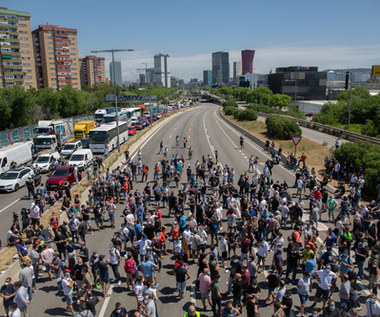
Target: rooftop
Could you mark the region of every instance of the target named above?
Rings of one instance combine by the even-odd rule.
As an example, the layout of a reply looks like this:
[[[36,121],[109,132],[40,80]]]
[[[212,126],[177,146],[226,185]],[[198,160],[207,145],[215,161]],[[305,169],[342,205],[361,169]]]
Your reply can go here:
[[[0,14],[13,15],[26,17],[30,17],[31,16],[30,13],[21,11],[12,10],[8,10],[8,9],[4,7],[0,7]]]

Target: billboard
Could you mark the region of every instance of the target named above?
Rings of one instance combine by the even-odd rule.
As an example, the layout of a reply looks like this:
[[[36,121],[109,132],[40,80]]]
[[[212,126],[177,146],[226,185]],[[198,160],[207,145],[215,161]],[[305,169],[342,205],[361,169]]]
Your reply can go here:
[[[372,68],[371,76],[376,77],[380,77],[380,65],[373,65]]]

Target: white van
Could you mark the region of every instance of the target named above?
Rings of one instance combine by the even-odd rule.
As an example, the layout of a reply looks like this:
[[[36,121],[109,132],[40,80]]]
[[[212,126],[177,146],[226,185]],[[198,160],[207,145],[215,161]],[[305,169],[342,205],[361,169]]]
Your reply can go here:
[[[54,159],[59,161],[60,155],[56,150],[55,152],[47,153],[39,155],[33,165],[34,168],[38,168],[41,173],[45,172],[49,172],[51,164],[52,164],[53,160]]]
[[[138,118],[136,117],[131,117],[130,124],[133,125],[138,122]]]
[[[61,155],[62,155],[66,158],[70,157],[70,155],[74,153],[76,151],[80,149],[82,149],[82,143],[79,139],[78,141],[73,141],[65,144],[63,148],[62,147]]]
[[[12,161],[14,161],[18,166],[32,161],[32,142],[20,142],[4,147],[0,149],[0,175],[1,175],[10,170]]]
[[[79,171],[85,170],[88,166],[92,164],[93,159],[93,155],[91,150],[89,149],[79,149],[72,154],[69,160],[68,165],[77,165]]]
[[[34,141],[35,147],[37,152],[47,150],[56,150],[58,147],[57,139],[55,135],[40,135],[36,137],[35,136]]]

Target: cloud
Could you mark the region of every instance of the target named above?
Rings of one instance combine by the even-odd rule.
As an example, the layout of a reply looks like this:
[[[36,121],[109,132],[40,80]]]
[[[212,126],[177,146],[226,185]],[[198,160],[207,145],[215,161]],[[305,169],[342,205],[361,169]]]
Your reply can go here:
[[[378,53],[380,50],[380,44],[366,45],[335,46],[327,45],[319,45],[307,43],[292,43],[285,45],[275,45],[260,47],[256,48],[254,63],[255,72],[260,73],[269,73],[270,70],[275,71],[275,67],[298,66],[318,66],[320,70],[331,68],[353,68],[364,67],[369,68],[374,64],[380,64],[380,59]],[[208,52],[185,56],[177,56],[168,52],[161,52],[170,54],[169,61],[169,69],[172,75],[187,80],[194,78],[202,79],[203,75],[203,70],[211,69],[211,56],[212,52]],[[153,66],[153,56],[160,52],[146,51],[127,53],[118,53],[116,57],[122,61],[123,75],[123,80],[128,81],[137,81],[139,72],[135,69],[146,67],[141,63],[148,63],[148,68]],[[229,50],[229,57],[232,77],[232,66],[234,61],[241,60],[241,54],[240,50]],[[109,74],[108,64],[110,60],[110,56],[106,56],[106,73]]]

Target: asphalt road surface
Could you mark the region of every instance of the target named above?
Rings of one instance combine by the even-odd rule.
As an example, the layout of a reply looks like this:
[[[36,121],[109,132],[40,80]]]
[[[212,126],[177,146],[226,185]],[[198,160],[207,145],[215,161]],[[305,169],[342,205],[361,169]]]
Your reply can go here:
[[[173,154],[183,154],[187,160],[187,151],[181,146],[177,150],[175,146],[175,139],[177,135],[182,139],[186,137],[189,145],[193,147],[193,160],[184,162],[186,167],[189,162],[193,168],[196,159],[200,159],[202,155],[213,154],[216,149],[219,154],[219,161],[223,166],[227,164],[236,170],[235,183],[241,173],[248,169],[248,159],[251,154],[259,157],[259,168],[262,172],[264,162],[270,157],[253,142],[245,139],[245,149],[240,149],[239,142],[240,134],[224,122],[217,114],[218,106],[213,104],[206,103],[202,107],[184,112],[171,121],[153,135],[151,139],[142,148],[142,161],[150,166],[149,180],[153,181],[153,165],[162,159],[162,155],[157,155],[161,139],[169,147],[169,157]],[[175,287],[175,278],[170,273],[174,263],[174,256],[166,256],[162,261],[162,269],[158,276],[159,285],[157,289],[158,299],[157,303],[159,316],[183,316],[191,302],[196,304],[197,310],[201,312],[201,316],[212,316],[211,310],[203,311],[199,294],[195,292],[195,288],[193,282],[196,278],[197,266],[190,261],[190,271],[191,279],[187,281],[187,289],[183,299],[179,301]],[[29,309],[29,316],[69,316],[62,293],[58,293],[55,281],[49,281],[45,272],[38,283],[38,290]],[[124,281],[120,286],[116,284],[112,285],[111,296],[105,299],[101,297],[101,301],[97,306],[97,316],[110,316],[116,302],[120,302],[129,311],[135,310],[137,306],[133,291],[127,291],[125,282],[124,261],[123,259],[119,269]],[[90,253],[94,250],[107,255],[113,232],[112,228],[107,228],[92,235],[85,236]],[[9,223],[9,214],[13,208],[17,210],[24,206],[28,206],[28,202],[21,200],[7,208],[5,207],[18,197],[22,197],[27,190],[23,188],[17,193],[0,196],[10,198],[5,202],[1,201],[0,225],[7,227],[4,222]],[[260,274],[259,278],[262,294],[259,311],[262,316],[271,316],[274,307],[265,305],[264,300],[267,294],[265,274]],[[295,179],[293,173],[280,165],[273,168],[273,180],[286,180],[291,187]],[[295,286],[287,285],[293,291],[293,309],[298,316],[299,310],[299,300]],[[221,268],[221,292],[227,291],[228,273]],[[324,240],[328,222],[323,222],[319,225],[320,237]],[[116,227],[122,223],[121,213],[124,205],[118,204]],[[167,217],[167,209],[161,209],[163,216],[163,224],[170,224],[174,219]],[[285,242],[291,230],[283,230]],[[142,190],[145,183],[138,182],[135,186]],[[167,246],[171,251],[172,243],[168,241]],[[366,297],[364,291],[361,295],[362,302]],[[272,252],[266,263],[271,263]],[[223,297],[223,303],[232,297]],[[305,306],[308,307],[313,303],[309,300]],[[338,300],[336,292],[332,297]],[[112,270],[109,277],[113,278]],[[315,293],[313,289],[311,300]],[[245,309],[242,316],[246,316]],[[94,291],[95,295],[101,294]],[[321,303],[316,307],[321,308]],[[311,310],[306,310],[308,315]],[[236,253],[240,256],[240,250]],[[302,276],[298,273],[297,278]],[[324,214],[326,220],[328,215]],[[177,190],[173,189],[176,195]],[[185,213],[189,213],[187,208]]]

